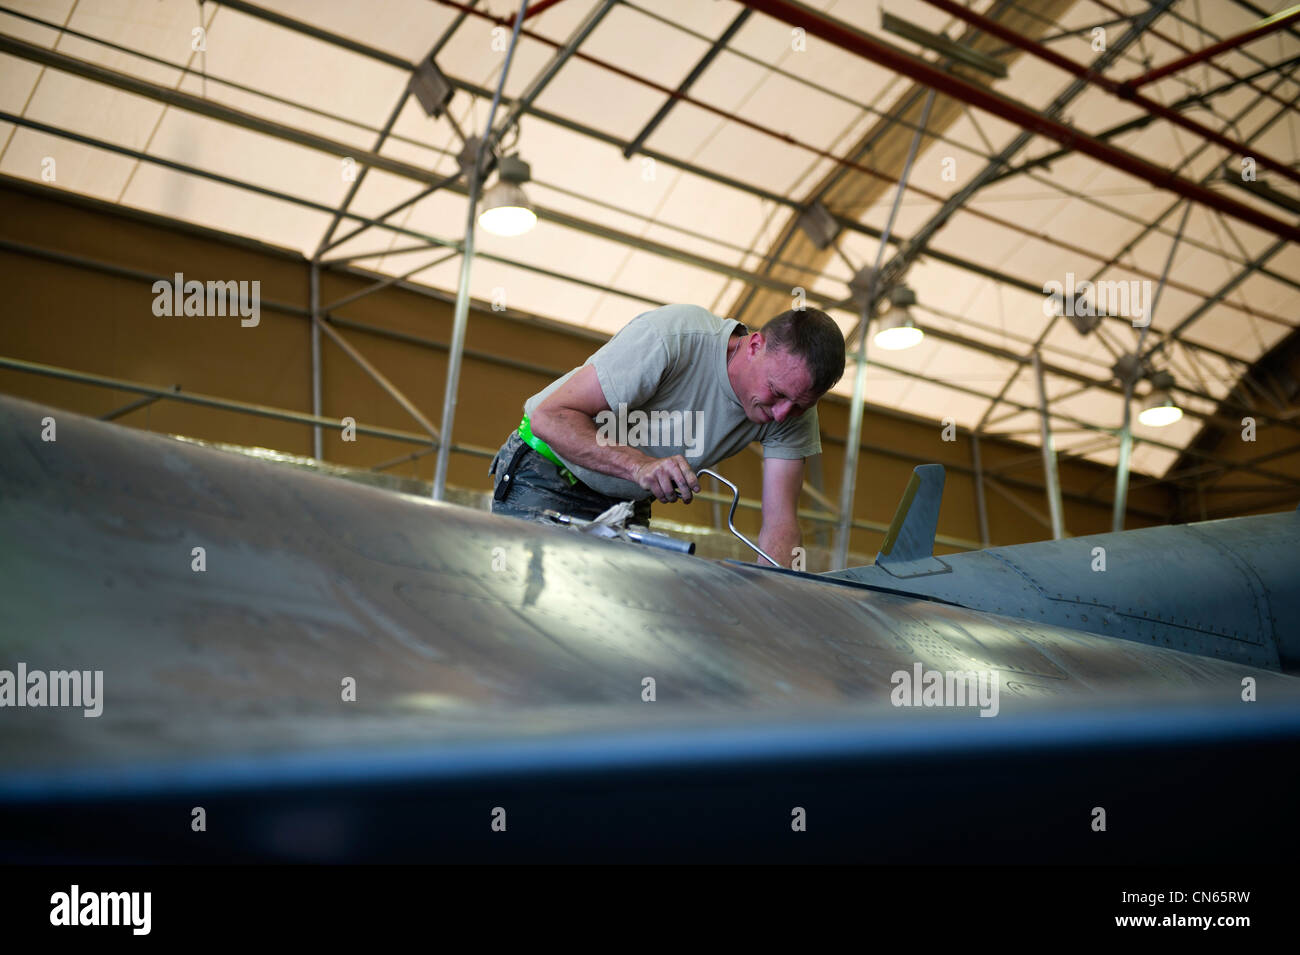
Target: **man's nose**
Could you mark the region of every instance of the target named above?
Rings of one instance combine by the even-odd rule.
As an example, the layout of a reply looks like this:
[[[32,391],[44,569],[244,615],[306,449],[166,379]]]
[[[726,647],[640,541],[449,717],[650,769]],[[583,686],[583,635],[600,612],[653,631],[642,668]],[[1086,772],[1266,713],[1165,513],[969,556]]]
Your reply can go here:
[[[789,401],[783,401],[776,404],[773,408],[773,417],[779,423],[783,422],[790,415],[793,408],[793,403]]]

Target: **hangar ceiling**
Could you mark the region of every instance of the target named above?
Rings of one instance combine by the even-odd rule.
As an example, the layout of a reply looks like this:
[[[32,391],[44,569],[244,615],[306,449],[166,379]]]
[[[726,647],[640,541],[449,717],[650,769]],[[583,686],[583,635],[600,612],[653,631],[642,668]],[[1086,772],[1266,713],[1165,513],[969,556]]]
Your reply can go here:
[[[539,226],[522,237],[477,236],[471,295],[609,335],[657,304],[692,301],[757,326],[789,306],[796,285],[850,333],[859,319],[847,282],[875,259],[927,90],[915,81],[765,13],[728,0],[534,1],[506,77],[504,109],[531,90],[537,94],[506,142],[530,164]],[[0,13],[0,173],[41,182],[48,157],[58,164],[53,186],[454,292],[467,202],[456,176],[462,131],[482,131],[518,2],[445,0],[206,2],[187,0],[2,0]],[[1163,429],[1134,423],[1133,469],[1161,477],[1206,426],[1238,411],[1300,431],[1271,380],[1258,381],[1258,401],[1242,408],[1244,375],[1297,327],[1300,250],[1285,234],[1152,184],[1034,131],[1022,143],[1017,125],[941,92],[931,106],[883,260],[908,252],[898,277],[916,292],[915,315],[928,337],[907,352],[868,351],[866,402],[1038,443],[1038,390],[1028,357],[1039,345],[1057,450],[1114,465],[1124,396],[1111,367],[1140,342],[1130,317],[1115,314],[1086,335],[1044,307],[1051,281],[1164,282],[1143,350],[1173,375],[1184,419]],[[1141,93],[1241,147],[1229,149],[1090,82],[1071,92],[1071,73],[923,0],[821,0],[805,6],[1027,107],[1118,148],[1295,230],[1300,129],[1300,36],[1286,27],[1142,86]],[[1283,4],[1195,0],[1149,4],[1135,0],[978,1],[971,10],[1065,58],[1121,82],[1249,29]],[[1002,61],[1005,79],[956,64],[881,25],[885,13]],[[407,91],[412,66],[431,53],[456,90],[446,115],[432,120]],[[834,245],[820,249],[796,223],[813,201],[827,207],[841,227]],[[1255,181],[1240,180],[1245,154],[1260,159]],[[385,220],[326,250],[326,246],[378,218]],[[851,394],[852,373],[835,390]]]

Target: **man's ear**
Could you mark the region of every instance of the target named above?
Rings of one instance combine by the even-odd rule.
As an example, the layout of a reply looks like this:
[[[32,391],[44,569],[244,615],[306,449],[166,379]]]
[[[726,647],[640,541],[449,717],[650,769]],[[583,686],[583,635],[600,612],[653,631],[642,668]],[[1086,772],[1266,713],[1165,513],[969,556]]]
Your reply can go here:
[[[751,334],[748,346],[751,356],[755,356],[761,353],[765,349],[766,343],[765,337],[761,331]]]

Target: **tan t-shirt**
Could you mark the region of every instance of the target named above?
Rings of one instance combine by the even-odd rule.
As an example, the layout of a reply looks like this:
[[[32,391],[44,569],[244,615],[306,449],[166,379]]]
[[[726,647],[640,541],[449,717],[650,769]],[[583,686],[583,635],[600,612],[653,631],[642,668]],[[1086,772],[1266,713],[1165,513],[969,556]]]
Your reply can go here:
[[[765,457],[799,459],[821,452],[817,407],[783,422],[750,422],[728,379],[726,364],[727,344],[738,322],[714,316],[704,308],[691,305],[668,305],[637,316],[586,361],[594,367],[610,410],[597,415],[598,441],[629,445],[655,458],[682,454],[693,468],[709,467],[741,451],[755,439],[762,443]],[[578,466],[559,455],[576,477],[595,490],[617,499],[640,500],[653,495],[633,482]],[[527,400],[523,409],[530,417],[538,405],[577,372],[576,368]]]

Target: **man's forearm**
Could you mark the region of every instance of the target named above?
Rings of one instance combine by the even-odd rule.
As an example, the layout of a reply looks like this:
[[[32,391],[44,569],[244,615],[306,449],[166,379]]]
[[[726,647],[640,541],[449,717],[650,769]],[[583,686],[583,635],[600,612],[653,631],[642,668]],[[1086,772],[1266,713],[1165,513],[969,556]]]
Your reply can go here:
[[[779,562],[781,566],[789,568],[793,561],[794,551],[802,542],[801,532],[797,522],[771,523],[765,521],[760,531],[758,545]],[[760,557],[760,563],[764,563]]]
[[[539,408],[529,420],[533,434],[545,441],[555,452],[568,462],[605,474],[635,482],[637,469],[653,458],[626,445],[602,444],[598,441],[598,432],[593,420],[580,411],[569,409],[546,411]]]

